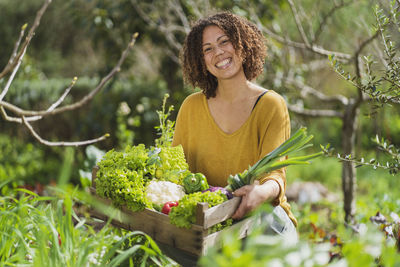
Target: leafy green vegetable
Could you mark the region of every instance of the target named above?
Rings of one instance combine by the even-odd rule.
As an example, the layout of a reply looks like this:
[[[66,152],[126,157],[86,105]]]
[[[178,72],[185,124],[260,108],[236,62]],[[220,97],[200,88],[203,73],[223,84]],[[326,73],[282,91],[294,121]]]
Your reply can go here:
[[[227,200],[227,196],[219,191],[215,192],[207,192],[203,193],[201,192],[197,192],[190,194],[186,195],[179,201],[179,205],[176,207],[172,207],[171,211],[169,214],[170,222],[178,227],[190,228],[192,224],[194,224],[196,220],[196,209],[197,203],[201,202],[205,202],[209,204],[209,208],[220,204]]]
[[[107,152],[102,161],[99,162],[99,170],[97,174],[96,185],[96,191],[99,196],[111,199],[114,205],[119,206],[125,205],[130,209],[134,211],[140,211],[147,207],[151,208],[152,206],[151,202],[146,199],[144,191],[146,183],[149,179],[145,174],[147,173],[146,162],[149,157],[145,145],[140,145],[126,148],[124,152],[117,152],[113,150]]]
[[[162,147],[159,153],[159,162],[155,164],[157,165],[155,177],[161,180],[166,180],[178,184],[182,185],[183,181],[183,178],[190,174],[189,167],[186,161],[183,149],[181,145],[173,147]]]
[[[233,220],[231,218],[229,219],[228,219],[220,223],[214,225],[209,228],[208,233],[209,234],[211,234],[222,230],[227,227],[231,226],[233,224]]]
[[[108,151],[99,163],[99,171],[97,172],[96,189],[98,195],[112,200],[114,205],[119,206],[125,205],[130,209],[134,211],[139,211],[145,208],[153,208],[152,204],[146,197],[145,190],[147,185],[151,179],[155,178],[172,182],[178,184],[182,184],[183,177],[190,173],[185,158],[182,146],[157,148],[153,147],[149,150],[142,144],[135,146],[127,146],[124,152],[120,152],[113,150]]]

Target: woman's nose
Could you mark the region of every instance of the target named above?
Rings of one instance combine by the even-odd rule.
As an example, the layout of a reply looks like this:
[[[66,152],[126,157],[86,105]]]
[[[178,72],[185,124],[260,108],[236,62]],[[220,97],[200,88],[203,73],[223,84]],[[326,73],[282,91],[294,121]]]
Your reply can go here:
[[[218,46],[216,46],[215,51],[215,55],[219,55],[224,53],[224,50],[222,49]]]

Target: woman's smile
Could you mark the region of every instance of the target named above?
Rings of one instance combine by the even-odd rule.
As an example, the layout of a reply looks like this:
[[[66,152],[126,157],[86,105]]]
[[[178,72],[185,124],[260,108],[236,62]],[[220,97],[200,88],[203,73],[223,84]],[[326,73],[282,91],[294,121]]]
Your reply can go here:
[[[224,59],[216,63],[215,66],[220,69],[224,69],[228,68],[231,64],[232,62],[232,58],[228,58]]]

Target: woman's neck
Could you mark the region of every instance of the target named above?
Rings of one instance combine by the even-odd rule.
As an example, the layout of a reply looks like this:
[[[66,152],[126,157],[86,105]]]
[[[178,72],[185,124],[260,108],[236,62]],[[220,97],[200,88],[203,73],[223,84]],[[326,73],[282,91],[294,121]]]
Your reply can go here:
[[[234,102],[238,99],[242,98],[245,95],[249,93],[250,85],[251,83],[246,79],[245,75],[241,75],[243,76],[238,76],[232,79],[222,79],[218,80],[218,85],[216,93],[216,97],[224,99],[225,101]]]

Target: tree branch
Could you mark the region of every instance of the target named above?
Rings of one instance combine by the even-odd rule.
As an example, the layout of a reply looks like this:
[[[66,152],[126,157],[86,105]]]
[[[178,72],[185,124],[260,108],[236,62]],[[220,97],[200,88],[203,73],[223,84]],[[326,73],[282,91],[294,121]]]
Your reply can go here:
[[[109,136],[109,134],[90,140],[74,142],[52,142],[44,139],[34,130],[29,121],[39,120],[48,115],[52,115],[79,108],[89,102],[120,69],[123,63],[127,57],[129,52],[133,46],[139,34],[135,33],[126,48],[122,53],[119,60],[113,69],[104,77],[101,80],[94,90],[91,91],[79,101],[59,108],[58,107],[69,93],[76,82],[77,78],[75,77],[69,86],[65,90],[63,94],[46,110],[38,111],[25,110],[17,106],[3,100],[8,91],[15,76],[19,68],[28,46],[33,36],[36,29],[39,25],[42,17],[47,7],[51,2],[51,0],[46,0],[42,7],[37,13],[33,24],[22,46],[20,48],[20,43],[24,35],[26,24],[22,27],[19,38],[16,43],[9,61],[4,69],[0,74],[0,78],[6,75],[12,70],[12,72],[5,86],[0,95],[0,108],[1,116],[7,121],[18,123],[22,123],[37,140],[44,145],[53,146],[78,146],[92,144],[103,140]],[[7,109],[19,117],[12,117],[8,116],[6,111]]]
[[[308,39],[304,31],[299,15],[295,6],[292,0],[287,0],[290,6],[293,16],[295,20],[296,25],[302,39],[306,47],[310,47],[310,44]]]
[[[53,110],[63,102],[65,98],[68,94],[77,81],[77,77],[74,77],[69,87],[66,88],[64,92],[57,101],[52,104],[46,111],[51,111]],[[4,119],[7,121],[22,123],[22,119],[18,117],[12,117],[8,116],[5,110],[4,110],[3,106],[0,106],[2,110],[2,114]],[[25,120],[28,121],[35,121],[39,120],[43,118],[43,116],[33,116],[29,117],[25,117]]]
[[[5,120],[11,122],[22,123],[22,119],[21,118],[9,117],[6,112],[3,106],[0,105],[0,108],[1,114],[4,119]]]
[[[148,13],[143,10],[137,0],[131,0],[132,5],[136,10],[141,18],[152,27],[161,31],[164,35],[167,41],[170,45],[172,47],[178,52],[182,49],[182,45],[176,38],[174,34],[175,30],[185,34],[191,29],[184,26],[177,25],[172,23],[156,23],[148,14]],[[165,10],[167,8],[171,7],[167,4],[171,3],[169,2],[164,2],[164,11],[163,14],[169,14],[172,9],[175,13],[178,12],[177,9],[182,9],[181,4],[176,1],[173,6],[170,10]],[[183,25],[187,24],[187,19],[180,18]],[[158,20],[160,21],[164,18],[159,15]],[[181,10],[179,15],[184,15],[183,10]],[[153,4],[150,5],[153,7]]]
[[[26,46],[21,55],[18,59],[17,63],[13,70],[13,71],[10,76],[7,82],[7,83],[2,91],[0,95],[0,101],[2,101],[2,100],[5,96],[6,95],[11,84],[14,79],[15,75],[17,72],[21,64],[21,63],[26,51]]]
[[[196,18],[200,18],[201,17],[205,14],[208,14],[211,8],[210,7],[210,1],[208,0],[201,0],[200,3],[201,3],[199,6],[198,1],[195,4],[193,0],[188,0],[188,3],[193,10],[193,14],[194,13]],[[203,11],[202,12],[199,8],[200,5],[203,9]]]
[[[12,70],[14,69],[17,63],[22,56],[34,35],[36,29],[39,25],[42,17],[48,6],[52,1],[53,0],[46,0],[42,7],[40,9],[37,13],[33,24],[29,31],[29,32],[21,48],[17,54],[16,56],[11,55],[10,60],[4,68],[0,74],[0,79],[6,75]],[[17,41],[14,49],[18,47],[19,46],[18,41]],[[22,33],[23,34],[21,30],[20,37]]]
[[[89,140],[74,142],[66,142],[62,141],[60,142],[56,142],[48,141],[42,138],[35,132],[33,128],[25,118],[23,115],[21,118],[23,123],[28,129],[33,136],[41,143],[48,146],[80,146],[92,144],[106,139],[109,135],[110,134],[106,134],[98,138]]]
[[[17,55],[18,49],[23,38],[25,34],[25,30],[26,30],[28,24],[24,24],[21,28],[20,35],[14,46],[14,48],[9,60],[6,66],[13,63],[15,58]]]
[[[375,35],[370,36],[369,38],[365,40],[359,45],[354,54],[354,58],[359,56],[364,48],[375,39],[379,36],[380,32],[378,29],[374,34]]]
[[[336,4],[336,2],[333,7],[323,16],[322,20],[317,29],[311,42],[312,43],[316,43],[318,40],[323,30],[323,29],[326,25],[329,18],[331,17],[340,9],[351,4],[352,3],[351,1],[347,2],[345,2],[342,0],[340,4]]]
[[[317,90],[312,87],[302,83],[299,81],[292,79],[288,78],[284,78],[284,82],[287,84],[295,86],[300,90],[300,96],[303,98],[307,97],[307,95],[311,95],[324,102],[333,102],[338,103],[344,106],[348,104],[350,102],[349,101],[345,96],[339,95],[332,96],[328,96]]]
[[[189,33],[191,27],[188,19],[182,8],[182,7],[179,2],[180,1],[174,0],[175,7],[173,10],[177,15],[182,23],[183,29],[183,30],[185,33]]]
[[[288,108],[290,111],[300,115],[311,117],[342,117],[343,115],[342,113],[334,110],[324,110],[310,109],[306,109],[303,107],[298,105],[288,104],[287,103]]]
[[[342,52],[332,51],[325,49],[314,44],[308,46],[304,43],[298,42],[293,41],[286,37],[282,37],[261,23],[261,22],[257,15],[251,7],[249,10],[253,19],[255,20],[257,25],[266,36],[271,38],[285,45],[301,49],[308,50],[312,52],[326,57],[332,55],[339,61],[348,62],[353,57],[349,54],[343,53]]]
[[[130,50],[133,46],[139,34],[135,33],[132,38],[127,47],[123,52],[118,62],[114,68],[104,77],[102,79],[95,89],[88,94],[79,101],[69,105],[51,110],[34,111],[30,110],[25,110],[18,107],[10,103],[4,101],[0,101],[0,105],[9,110],[13,112],[18,116],[42,116],[53,115],[67,111],[70,111],[81,107],[90,101],[104,86],[116,73],[120,71],[120,67],[125,60]]]
[[[358,96],[356,101],[353,107],[354,110],[358,108],[358,107],[364,100],[364,92],[361,87],[362,87],[361,82],[361,71],[360,64],[361,66],[360,59],[360,55],[363,49],[376,38],[379,36],[380,31],[378,30],[377,30],[374,35],[371,36],[365,40],[359,45],[354,54],[354,61],[356,73],[357,81],[358,87],[357,85]]]

